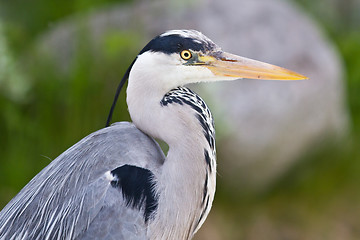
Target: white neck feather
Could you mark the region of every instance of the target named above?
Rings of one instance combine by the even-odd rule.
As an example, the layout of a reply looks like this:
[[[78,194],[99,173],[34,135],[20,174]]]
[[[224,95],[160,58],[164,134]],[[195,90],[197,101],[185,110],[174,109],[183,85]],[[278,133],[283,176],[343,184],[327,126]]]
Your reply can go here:
[[[202,212],[201,206],[204,193],[204,186],[205,180],[208,174],[208,185],[210,198],[209,203],[211,207],[215,189],[215,168],[211,174],[207,172],[207,167],[204,156],[204,148],[210,151],[208,142],[204,136],[203,130],[192,108],[188,105],[170,104],[164,107],[160,103],[166,93],[172,89],[172,84],[164,84],[164,81],[177,81],[172,79],[156,79],[167,74],[156,74],[157,70],[155,66],[149,68],[143,61],[139,62],[137,59],[130,73],[127,91],[127,103],[132,120],[137,127],[152,137],[160,139],[166,142],[169,146],[169,152],[162,168],[160,177],[156,180],[160,195],[158,209],[155,217],[157,225],[150,223],[149,230],[152,239],[187,239],[191,238],[196,227],[202,224],[203,219],[199,225],[199,219]],[[189,229],[188,233],[184,233],[183,229]],[[164,63],[161,67],[164,72]],[[152,71],[145,71],[150,68]],[[209,213],[207,211],[204,218]]]

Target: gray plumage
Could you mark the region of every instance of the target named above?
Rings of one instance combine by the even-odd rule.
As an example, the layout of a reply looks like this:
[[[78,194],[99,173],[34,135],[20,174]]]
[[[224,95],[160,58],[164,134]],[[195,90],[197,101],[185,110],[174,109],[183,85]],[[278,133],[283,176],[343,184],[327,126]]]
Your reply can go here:
[[[146,229],[142,213],[137,210],[125,206],[123,197],[120,191],[112,187],[109,180],[104,173],[130,162],[140,167],[148,169],[156,173],[160,168],[165,158],[157,143],[139,130],[132,123],[122,122],[100,130],[86,137],[70,148],[54,160],[26,185],[9,203],[0,213],[0,239],[141,239],[145,239]]]

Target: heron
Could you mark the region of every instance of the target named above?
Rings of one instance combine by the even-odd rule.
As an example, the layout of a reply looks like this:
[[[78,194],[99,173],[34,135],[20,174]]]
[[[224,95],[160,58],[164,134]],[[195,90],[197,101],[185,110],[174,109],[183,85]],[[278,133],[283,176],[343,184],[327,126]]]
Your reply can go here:
[[[0,212],[0,239],[182,239],[191,239],[203,224],[209,213],[214,199],[216,180],[216,157],[214,124],[211,112],[206,104],[195,92],[184,86],[191,83],[244,79],[292,80],[307,79],[302,75],[283,68],[225,52],[206,36],[195,30],[170,30],[155,37],[141,50],[126,72],[120,83],[108,120],[109,124],[119,91],[127,80],[126,101],[132,122],[118,122],[90,134],[62,153],[32,179]],[[163,152],[155,139],[163,140],[169,147],[167,154]]]

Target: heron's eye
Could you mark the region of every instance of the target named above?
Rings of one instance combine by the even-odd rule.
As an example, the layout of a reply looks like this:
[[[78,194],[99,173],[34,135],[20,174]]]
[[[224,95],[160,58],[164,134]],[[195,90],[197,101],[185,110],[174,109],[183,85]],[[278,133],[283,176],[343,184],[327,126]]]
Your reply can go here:
[[[192,57],[192,53],[188,50],[184,50],[182,51],[181,51],[180,55],[182,59],[187,60],[188,60]]]

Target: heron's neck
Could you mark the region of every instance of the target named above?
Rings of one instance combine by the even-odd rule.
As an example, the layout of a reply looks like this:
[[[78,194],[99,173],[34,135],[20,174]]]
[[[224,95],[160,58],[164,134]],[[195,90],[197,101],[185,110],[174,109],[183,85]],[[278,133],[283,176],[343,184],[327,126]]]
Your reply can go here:
[[[154,233],[166,234],[161,236],[154,236],[155,239],[186,239],[192,236],[193,232],[201,226],[209,211],[214,197],[216,168],[214,130],[213,121],[210,111],[202,99],[190,90],[182,87],[174,89],[162,96],[158,93],[141,89],[142,93],[135,93],[141,88],[133,88],[129,80],[127,100],[130,114],[135,125],[150,136],[161,139],[169,145],[167,157],[161,170],[161,176],[157,179],[159,195],[159,205],[156,217],[162,218],[154,221],[158,224],[151,227]],[[188,229],[187,236],[179,237],[184,232],[184,228]],[[155,231],[159,228],[163,231]],[[176,229],[181,229],[177,233]]]

